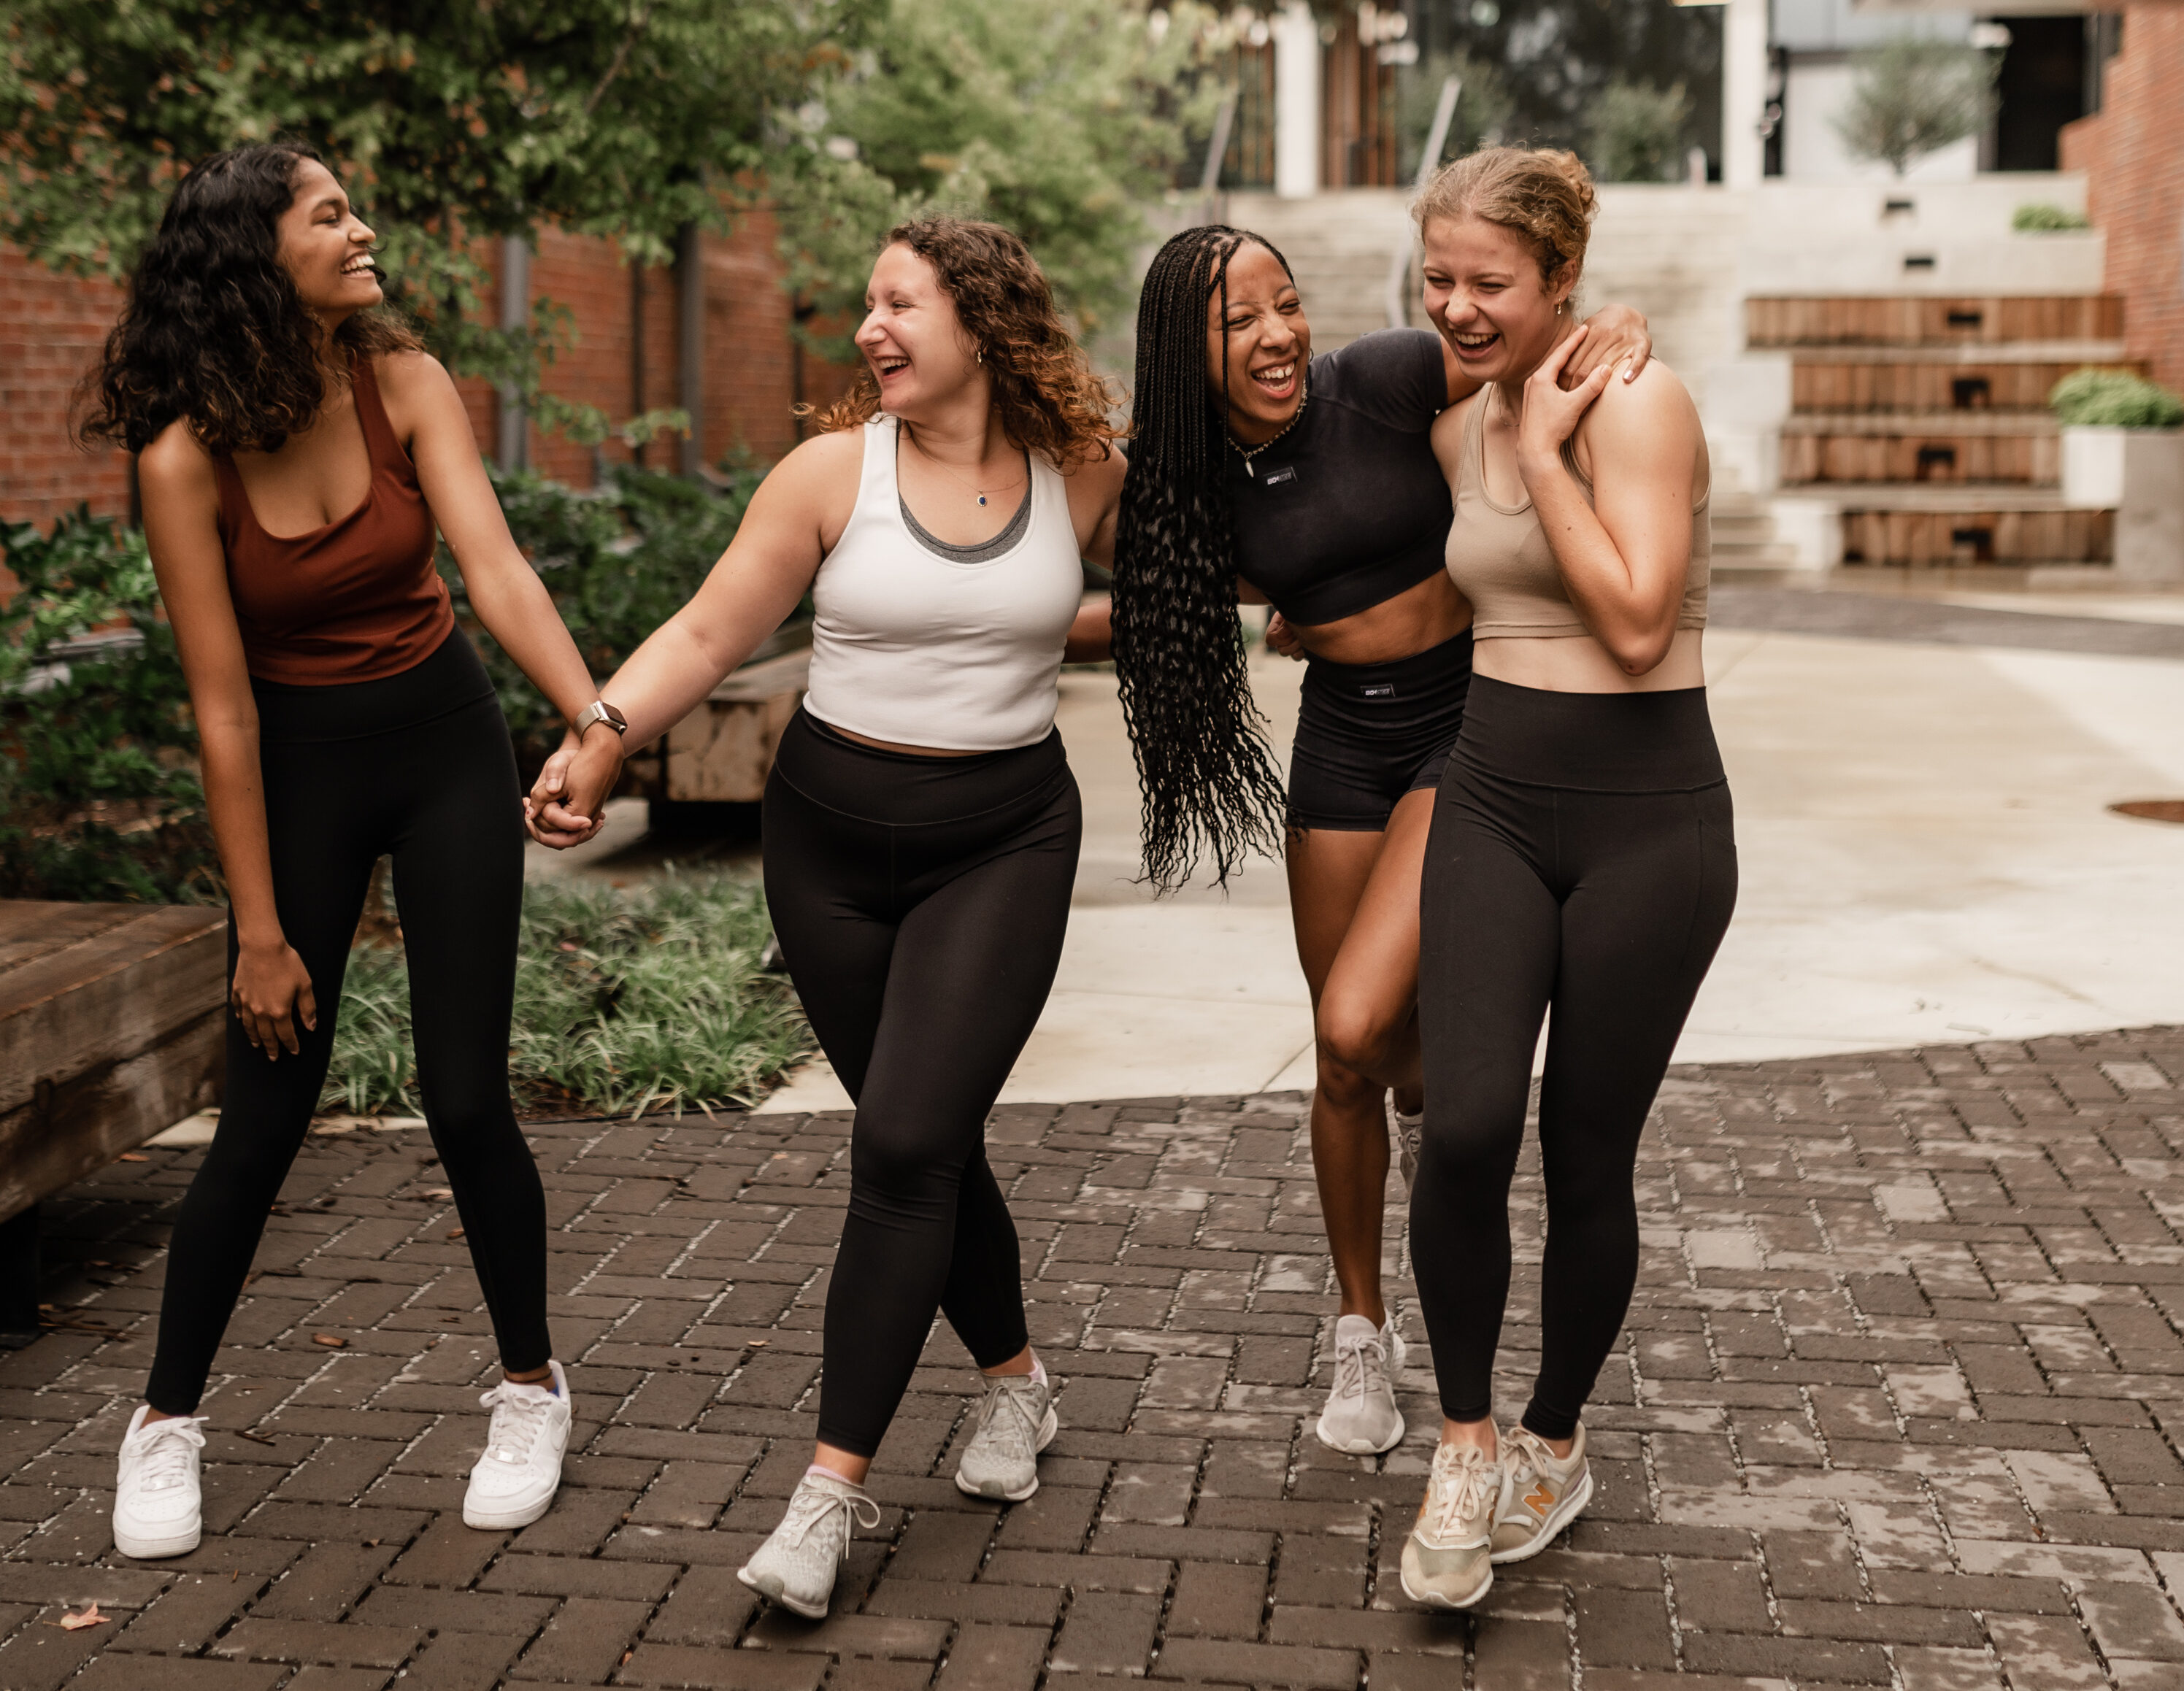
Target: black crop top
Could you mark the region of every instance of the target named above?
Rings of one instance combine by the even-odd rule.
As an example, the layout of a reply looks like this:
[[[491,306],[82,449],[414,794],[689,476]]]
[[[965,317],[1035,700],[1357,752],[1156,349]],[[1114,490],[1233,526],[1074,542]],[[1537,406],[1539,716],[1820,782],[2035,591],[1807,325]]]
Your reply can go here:
[[[1250,472],[1237,451],[1225,448],[1238,572],[1294,624],[1335,622],[1390,598],[1441,570],[1453,511],[1450,491],[1429,442],[1429,427],[1447,401],[1446,379],[1439,337],[1429,331],[1390,330],[1374,332],[1309,361],[1305,410],[1289,432],[1256,456]]]

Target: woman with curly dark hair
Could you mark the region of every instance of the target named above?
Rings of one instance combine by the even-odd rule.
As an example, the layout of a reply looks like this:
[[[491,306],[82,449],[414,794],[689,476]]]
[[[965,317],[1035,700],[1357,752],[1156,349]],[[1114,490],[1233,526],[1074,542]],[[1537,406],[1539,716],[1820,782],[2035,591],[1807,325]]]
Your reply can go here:
[[[936,1310],[944,1313],[984,1376],[984,1398],[955,1479],[966,1494],[1019,1501],[1037,1489],[1036,1457],[1056,1431],[1051,1387],[1028,1342],[1017,1232],[983,1146],[984,1119],[1042,1010],[1060,956],[1082,832],[1078,794],[1053,723],[1064,656],[1104,654],[1104,611],[1080,612],[1083,560],[1107,561],[1123,472],[1106,392],[1063,325],[1041,271],[1017,236],[993,225],[939,217],[898,226],[874,264],[857,342],[866,363],[855,388],[760,486],[733,542],[690,604],[647,641],[605,687],[638,745],[681,719],[810,592],[816,614],[807,697],[784,733],[764,798],[764,880],[783,954],[821,1043],[857,1105],[850,1145],[851,1189],[827,1303],[817,1446],[780,1525],[739,1573],[744,1583],[806,1617],[823,1615],[855,1521],[878,1520],[862,1482],[908,1384]],[[556,754],[532,793],[535,832],[552,844],[587,837],[620,766],[620,746],[596,739]]]
[[[199,1543],[200,1399],[270,1210],[308,1127],[326,1071],[348,948],[376,859],[390,853],[410,968],[420,1091],[499,1342],[504,1377],[486,1397],[494,1413],[464,1505],[471,1526],[506,1530],[538,1519],[554,1495],[570,1425],[569,1394],[547,1332],[543,1191],[508,1095],[507,1056],[521,882],[524,819],[510,742],[490,684],[435,569],[436,531],[447,538],[482,621],[590,742],[616,738],[595,721],[588,669],[503,520],[453,381],[401,325],[383,315],[373,236],[325,164],[302,146],[261,143],[202,160],[176,188],[89,385],[94,407],[83,432],[136,452],[147,539],[192,695],[209,808],[231,902],[225,1099],[217,1133],[175,1220],[150,1384],[122,1444],[114,1522],[116,1548],[131,1557],[179,1555]]]
[[[1249,848],[1284,838],[1297,949],[1315,1006],[1318,1070],[1311,1123],[1315,1172],[1340,1293],[1333,1382],[1317,1434],[1331,1449],[1363,1455],[1391,1449],[1405,1432],[1393,1388],[1404,1348],[1380,1291],[1382,1217],[1392,1126],[1408,1183],[1422,1121],[1417,1010],[1420,876],[1435,788],[1462,720],[1471,667],[1470,609],[1441,565],[1452,505],[1428,433],[1437,414],[1478,386],[1432,331],[1388,329],[1318,356],[1288,263],[1262,236],[1213,225],[1180,232],[1153,259],[1140,302],[1132,455],[1119,516],[1112,619],[1122,698],[1143,781],[1146,866],[1164,884],[1186,876],[1203,848],[1223,879]],[[1270,638],[1307,663],[1286,804],[1251,698],[1236,613],[1240,595],[1277,607]],[[1575,369],[1643,364],[1647,353],[1642,317],[1610,307]]]

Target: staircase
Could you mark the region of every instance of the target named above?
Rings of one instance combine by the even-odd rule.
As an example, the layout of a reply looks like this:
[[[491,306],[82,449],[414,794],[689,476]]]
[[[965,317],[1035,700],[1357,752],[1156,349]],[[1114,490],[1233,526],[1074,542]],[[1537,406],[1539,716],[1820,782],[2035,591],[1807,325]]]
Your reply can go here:
[[[2091,294],[2007,298],[1887,297],[1753,298],[1747,302],[1747,344],[1752,352],[1786,353],[1791,359],[1791,413],[1780,426],[1780,493],[1830,503],[1839,515],[1844,564],[1910,567],[2108,564],[2113,557],[2114,512],[2065,509],[2059,494],[2060,437],[2044,400],[2056,381],[2086,364],[2131,368],[2123,354],[2121,301]]]

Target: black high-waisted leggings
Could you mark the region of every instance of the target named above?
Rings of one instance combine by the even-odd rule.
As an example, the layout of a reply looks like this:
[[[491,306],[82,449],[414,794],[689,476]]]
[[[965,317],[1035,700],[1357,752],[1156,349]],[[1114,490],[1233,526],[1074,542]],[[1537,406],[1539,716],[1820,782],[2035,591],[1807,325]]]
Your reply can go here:
[[[1490,1413],[1492,1370],[1511,1276],[1508,1196],[1523,1135],[1532,1060],[1543,1015],[1552,1006],[1538,1121],[1547,1212],[1541,1306],[1542,1360],[1523,1424],[1546,1438],[1568,1438],[1623,1321],[1635,1282],[1639,1244],[1633,1179],[1639,1138],[1684,1022],[1728,924],[1737,889],[1731,806],[1702,688],[1637,694],[1576,694],[1535,690],[1482,677],[1474,680],[1462,730],[1439,793],[1423,876],[1420,983],[1426,1111],[1421,1160],[1411,1200],[1412,1249],[1445,1416],[1470,1422]]]
[[[851,1191],[826,1307],[819,1438],[867,1458],[877,1449],[910,1380],[936,1310],[942,1311],[982,1369],[1017,1355],[1027,1344],[1017,1234],[983,1146],[985,1119],[1043,1009],[1058,965],[1081,838],[1081,804],[1057,732],[1030,747],[953,759],[883,752],[846,739],[800,710],[785,733],[766,791],[762,817],[766,891],[783,956],[823,1049],[858,1108],[850,1137]]]
[[[506,1075],[525,840],[515,769],[507,728],[476,651],[457,631],[419,665],[383,680],[313,687],[254,683],[260,722],[260,757],[276,906],[285,936],[309,972],[319,1013],[315,1032],[296,1026],[301,1052],[268,1060],[228,1017],[224,1104],[215,1138],[183,1201],[173,1230],[148,1402],[165,1414],[196,1409],[270,1209],[306,1132],[328,1065],[348,954],[376,858],[389,854],[407,956],[415,1046],[425,1115],[457,1204],[505,1367],[518,1373],[543,1366],[551,1354],[545,1308],[545,1215],[541,1179],[513,1115]],[[237,951],[230,923],[230,977]]]

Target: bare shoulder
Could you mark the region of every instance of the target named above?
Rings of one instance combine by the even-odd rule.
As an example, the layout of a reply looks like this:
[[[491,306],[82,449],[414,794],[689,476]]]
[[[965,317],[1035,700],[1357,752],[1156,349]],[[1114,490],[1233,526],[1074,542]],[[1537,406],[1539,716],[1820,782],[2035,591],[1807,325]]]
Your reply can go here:
[[[1611,376],[1599,399],[1589,409],[1585,420],[1587,425],[1605,424],[1616,431],[1639,431],[1685,424],[1696,427],[1696,409],[1685,384],[1669,367],[1657,359],[1650,360],[1634,380],[1627,381]]]
[[[1093,502],[1103,506],[1119,498],[1128,464],[1119,444],[1111,443],[1105,456],[1084,459],[1062,467],[1059,471],[1068,487],[1072,503]]]
[[[816,435],[796,446],[770,470],[761,484],[761,491],[775,498],[820,498],[845,492],[853,498],[862,470],[865,430],[853,427]]]
[[[389,399],[400,403],[437,398],[454,392],[453,378],[437,358],[422,349],[405,349],[380,354],[372,360],[374,373],[383,394]]]
[[[1431,426],[1429,440],[1446,474],[1453,476],[1467,420],[1474,409],[1481,403],[1485,390],[1482,388],[1460,399],[1440,412]]]
[[[148,496],[186,498],[192,495],[211,495],[214,487],[213,460],[184,420],[177,419],[168,425],[139,454],[137,467],[140,487]]]

